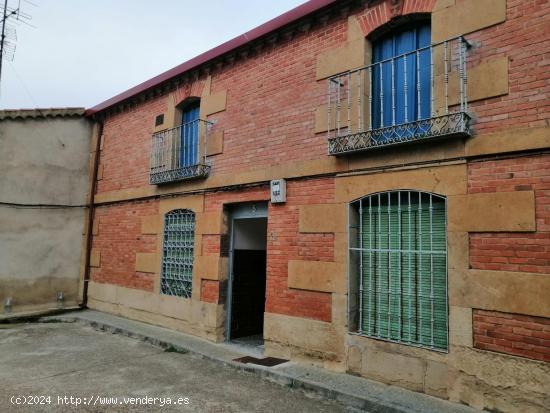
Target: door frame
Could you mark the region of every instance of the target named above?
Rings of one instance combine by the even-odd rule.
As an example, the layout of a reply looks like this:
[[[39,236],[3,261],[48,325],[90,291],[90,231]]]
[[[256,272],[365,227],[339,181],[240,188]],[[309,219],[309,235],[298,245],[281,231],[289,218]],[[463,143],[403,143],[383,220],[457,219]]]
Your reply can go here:
[[[228,261],[229,263],[227,292],[226,305],[225,330],[225,336],[224,341],[229,342],[232,340],[231,335],[232,310],[233,292],[233,275],[234,253],[234,235],[235,221],[240,220],[258,218],[263,218],[268,219],[268,205],[267,201],[261,201],[257,202],[251,202],[229,205],[229,257]]]

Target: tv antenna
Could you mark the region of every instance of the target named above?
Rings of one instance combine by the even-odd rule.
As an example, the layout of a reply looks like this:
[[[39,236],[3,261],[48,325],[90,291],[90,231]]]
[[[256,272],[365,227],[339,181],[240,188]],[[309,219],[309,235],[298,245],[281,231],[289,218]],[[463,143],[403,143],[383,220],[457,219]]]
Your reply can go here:
[[[17,33],[16,30],[15,25],[23,24],[34,27],[28,22],[33,18],[28,14],[21,11],[21,1],[23,1],[33,6],[37,6],[28,0],[17,0],[17,7],[9,7],[9,0],[4,0],[3,10],[0,8],[0,13],[2,13],[0,43],[0,80],[2,73],[2,64],[5,57],[12,62],[13,60],[16,48]]]

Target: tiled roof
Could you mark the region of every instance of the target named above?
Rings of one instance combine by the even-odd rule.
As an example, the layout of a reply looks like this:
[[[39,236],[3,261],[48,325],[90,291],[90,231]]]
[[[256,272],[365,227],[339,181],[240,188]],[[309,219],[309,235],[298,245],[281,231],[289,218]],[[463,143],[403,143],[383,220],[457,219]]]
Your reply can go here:
[[[47,108],[25,109],[12,109],[0,110],[0,120],[11,120],[33,118],[44,118],[67,117],[78,117],[83,116],[85,112],[85,108],[77,107],[79,108]]]

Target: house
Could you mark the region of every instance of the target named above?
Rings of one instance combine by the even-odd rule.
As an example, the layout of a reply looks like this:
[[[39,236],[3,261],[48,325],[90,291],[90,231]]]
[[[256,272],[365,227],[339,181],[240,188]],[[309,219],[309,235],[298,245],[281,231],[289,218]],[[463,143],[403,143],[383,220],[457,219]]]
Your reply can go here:
[[[88,307],[189,333],[217,342],[243,339],[264,344],[265,354],[313,363],[493,411],[543,411],[548,408],[550,365],[550,212],[548,208],[550,128],[548,51],[550,3],[543,1],[485,0],[314,0],[86,111],[94,123],[93,157],[98,163],[88,273],[83,277]]]
[[[0,110],[0,304],[0,319],[33,314],[60,309],[77,308],[80,300],[79,283],[84,269],[81,265],[86,243],[83,235],[89,211],[87,202],[90,175],[89,154],[91,135],[91,122],[84,116],[85,108],[44,108],[38,109]]]

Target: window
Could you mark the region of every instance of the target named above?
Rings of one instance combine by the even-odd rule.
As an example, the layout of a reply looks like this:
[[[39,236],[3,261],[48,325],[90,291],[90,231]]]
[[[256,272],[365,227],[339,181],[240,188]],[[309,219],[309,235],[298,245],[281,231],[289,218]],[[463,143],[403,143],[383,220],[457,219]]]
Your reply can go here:
[[[180,158],[180,166],[185,167],[192,166],[198,164],[199,144],[199,123],[200,101],[196,100],[182,111],[181,145]]]
[[[417,120],[429,118],[431,114],[430,102],[431,98],[431,91],[430,82],[431,74],[430,55],[431,31],[429,22],[420,25],[410,26],[382,37],[373,43],[373,76],[372,80],[373,94],[372,104],[373,128],[380,128],[412,122]]]
[[[178,106],[177,126],[157,132],[152,135],[150,178],[150,183],[155,185],[193,179],[205,178],[210,174],[211,166],[207,161],[206,151],[209,131],[213,124],[209,121],[200,119],[200,99],[196,97],[190,97]]]
[[[165,214],[164,225],[163,258],[162,262],[161,285],[161,293],[164,294],[187,298],[191,298],[192,292],[193,263],[194,257],[194,247],[195,215],[193,211],[182,209],[178,209]]]
[[[370,39],[372,47],[372,61],[368,65],[335,75],[328,79],[327,108],[327,133],[330,155],[339,156],[345,154],[441,138],[455,138],[469,136],[471,119],[468,113],[467,84],[468,49],[469,44],[462,35],[432,44],[430,23],[425,21],[425,15],[411,16],[409,23],[397,26],[393,23],[379,29],[385,33]]]
[[[160,114],[156,116],[155,121],[155,126],[160,126],[164,124],[164,114]]]
[[[434,194],[412,191],[395,191],[370,195],[352,203],[350,219],[350,268],[353,273],[350,277],[357,285],[350,285],[350,301],[356,298],[354,319],[350,324],[360,334],[374,338],[446,351],[448,343],[446,215],[446,199]]]

